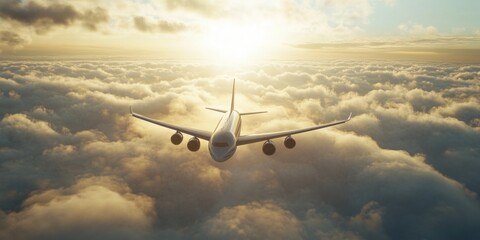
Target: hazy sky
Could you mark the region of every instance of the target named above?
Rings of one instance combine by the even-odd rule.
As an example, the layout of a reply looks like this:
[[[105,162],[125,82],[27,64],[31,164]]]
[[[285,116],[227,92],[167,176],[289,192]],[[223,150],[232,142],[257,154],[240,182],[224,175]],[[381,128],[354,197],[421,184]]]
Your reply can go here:
[[[319,59],[344,55],[372,58],[384,57],[405,58],[424,58],[436,60],[474,61],[478,60],[480,45],[480,17],[476,11],[480,6],[478,1],[443,1],[349,0],[334,1],[328,0],[305,1],[285,0],[280,1],[228,0],[224,1],[200,0],[91,1],[87,0],[65,1],[34,1],[4,0],[0,5],[0,43],[4,55],[84,55],[145,56],[161,58],[201,59],[228,61],[267,59]]]

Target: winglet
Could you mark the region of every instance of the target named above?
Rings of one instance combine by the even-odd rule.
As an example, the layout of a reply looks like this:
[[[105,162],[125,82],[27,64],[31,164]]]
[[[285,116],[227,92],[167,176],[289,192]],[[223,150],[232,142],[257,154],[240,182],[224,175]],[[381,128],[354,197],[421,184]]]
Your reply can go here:
[[[346,120],[347,121],[349,121],[350,120],[352,116],[352,112],[351,112]]]
[[[131,105],[130,108],[130,114],[133,115],[133,110]]]

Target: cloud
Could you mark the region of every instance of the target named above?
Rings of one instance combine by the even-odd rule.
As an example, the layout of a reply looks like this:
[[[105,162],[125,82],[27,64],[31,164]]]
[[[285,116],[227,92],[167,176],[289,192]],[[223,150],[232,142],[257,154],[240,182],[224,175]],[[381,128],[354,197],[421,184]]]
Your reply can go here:
[[[275,34],[285,31],[290,33],[294,33],[301,39],[314,35],[329,39],[335,37],[348,37],[354,34],[362,31],[360,26],[368,22],[368,17],[373,13],[373,8],[369,0],[353,1],[334,1],[324,0],[312,2],[304,1],[305,2],[288,0],[279,2],[273,1],[264,2],[258,1],[232,1],[234,0],[223,1],[221,5],[214,1],[183,0],[179,1],[166,0],[162,2],[168,12],[173,14],[180,11],[185,15],[200,17],[200,22],[216,21],[221,22],[239,23],[239,25],[265,25],[271,28],[275,25],[280,25],[282,29],[275,29]]]
[[[33,26],[37,33],[44,33],[50,30],[54,26],[68,26],[77,21],[82,22],[83,26],[88,29],[93,31],[97,30],[97,24],[108,21],[108,14],[106,10],[98,7],[84,12],[80,12],[72,5],[57,3],[53,3],[49,5],[41,4],[35,1],[31,1],[23,2],[19,0],[7,0],[0,3],[0,17],[6,20],[10,20],[28,26]]]
[[[4,44],[10,47],[16,48],[21,47],[25,44],[29,42],[29,41],[25,39],[17,33],[10,31],[0,31],[0,45],[2,45]]]
[[[415,38],[409,38],[385,39],[381,40],[371,39],[351,41],[318,42],[293,44],[289,45],[295,48],[314,50],[332,50],[336,51],[355,50],[359,51],[364,50],[385,51],[383,52],[390,53],[395,50],[401,50],[421,53],[422,51],[425,52],[425,47],[429,47],[429,51],[433,53],[440,54],[448,53],[448,51],[454,51],[454,48],[463,47],[468,48],[480,40],[478,37],[466,36],[435,36],[421,37],[423,34],[414,34]]]
[[[253,202],[245,205],[241,205],[230,208],[224,208],[213,218],[206,223],[206,230],[212,239],[275,239],[281,238],[296,239],[302,239],[302,228],[301,224],[295,216],[274,203],[268,202],[261,203],[257,202]]]
[[[91,60],[87,59],[52,61],[21,60],[0,62],[0,183],[0,238],[27,239],[61,239],[71,235],[80,238],[126,238],[167,239],[276,238],[286,236],[293,239],[404,239],[419,238],[448,239],[454,236],[464,239],[478,239],[480,220],[478,166],[480,137],[478,121],[479,70],[476,65],[444,63],[327,61],[323,62],[269,62],[232,67],[191,61]],[[282,139],[274,139],[278,152],[270,158],[261,152],[261,143],[239,147],[233,158],[222,164],[211,161],[205,141],[197,153],[188,152],[183,142],[179,147],[169,143],[171,131],[133,118],[128,113],[131,105],[140,113],[174,123],[209,130],[213,129],[220,115],[204,110],[203,106],[224,107],[229,100],[232,74],[237,78],[237,106],[239,110],[269,110],[268,114],[243,117],[242,134],[283,130],[343,119],[352,111],[355,117],[345,125],[294,136],[298,146],[290,150],[283,147]]]
[[[186,25],[182,23],[178,22],[171,22],[164,20],[159,20],[156,24],[147,22],[145,18],[143,17],[138,16],[134,18],[134,24],[137,29],[143,32],[155,32],[172,33],[176,33],[185,31],[190,28]]]
[[[104,177],[92,177],[80,179],[69,188],[51,189],[33,194],[25,200],[21,212],[7,213],[3,222],[3,230],[0,234],[1,238],[18,239],[58,239],[62,238],[81,239],[87,238],[102,239],[108,238],[129,239],[140,236],[142,232],[151,227],[154,215],[152,211],[153,205],[152,199],[144,195],[138,195],[131,193],[129,188],[114,178]]]
[[[333,16],[338,18],[341,21],[346,21],[340,23],[344,24],[350,24],[356,21],[365,21],[372,12],[372,7],[370,1],[366,0],[359,0],[361,1],[354,0],[336,1],[332,1],[326,0],[328,1],[321,1],[324,5],[322,6],[329,8],[334,8]]]
[[[167,8],[168,9],[172,10],[181,9],[185,9],[185,10],[194,12],[209,17],[218,17],[221,13],[221,9],[223,4],[219,4],[214,1],[206,0],[208,1],[194,0],[182,0],[178,1],[172,0],[167,0],[163,1]],[[231,4],[231,2],[227,2],[227,4]]]
[[[83,26],[89,30],[94,31],[96,31],[98,27],[97,24],[106,22],[109,20],[109,16],[107,10],[104,9],[99,7],[97,7],[94,9],[88,10],[84,12],[82,18],[83,22]]]
[[[398,26],[398,29],[403,33],[409,34],[417,36],[432,35],[437,35],[438,33],[438,31],[436,27],[432,26],[424,26],[420,24],[417,24],[410,23],[406,24],[402,24]]]

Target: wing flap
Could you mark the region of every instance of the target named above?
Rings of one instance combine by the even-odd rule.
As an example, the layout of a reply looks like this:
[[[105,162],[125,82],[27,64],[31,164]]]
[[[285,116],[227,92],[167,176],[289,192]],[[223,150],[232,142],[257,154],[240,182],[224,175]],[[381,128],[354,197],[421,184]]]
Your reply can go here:
[[[293,130],[282,131],[278,132],[268,133],[256,134],[240,136],[237,140],[237,145],[241,145],[258,142],[281,137],[284,137],[295,134],[311,131],[319,129],[333,126],[341,124],[348,122],[351,118],[352,113],[351,112],[349,116],[347,119],[330,123],[322,125],[319,125],[311,127]]]
[[[153,119],[134,112],[130,106],[130,112],[132,116],[151,123],[165,127],[171,129],[190,135],[209,141],[211,136],[211,133],[207,131],[190,128],[178,126],[177,125],[171,124],[154,119]]]

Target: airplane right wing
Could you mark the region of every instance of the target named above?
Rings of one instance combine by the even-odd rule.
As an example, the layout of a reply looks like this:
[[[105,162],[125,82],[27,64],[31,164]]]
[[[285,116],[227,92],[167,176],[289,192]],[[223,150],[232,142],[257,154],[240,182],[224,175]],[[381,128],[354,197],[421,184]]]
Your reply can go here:
[[[322,125],[319,125],[311,127],[300,129],[284,131],[279,132],[267,133],[248,135],[240,136],[237,140],[237,145],[241,145],[264,141],[276,138],[289,136],[290,135],[306,132],[319,129],[328,127],[345,123],[349,121],[351,118],[352,114],[351,112],[347,119],[330,123]]]
[[[178,126],[150,118],[133,112],[132,107],[130,107],[130,111],[131,115],[135,117],[143,120],[146,121],[171,129],[187,134],[193,136],[209,141],[211,137],[212,133],[207,131],[194,129],[185,127]]]

